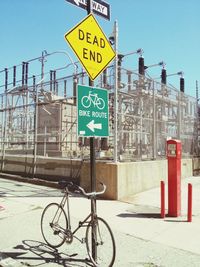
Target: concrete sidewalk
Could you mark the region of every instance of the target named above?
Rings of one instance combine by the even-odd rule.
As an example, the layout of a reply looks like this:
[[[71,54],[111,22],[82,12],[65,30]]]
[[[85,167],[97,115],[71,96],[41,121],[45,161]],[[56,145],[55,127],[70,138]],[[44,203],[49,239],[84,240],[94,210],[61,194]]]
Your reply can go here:
[[[182,215],[178,218],[173,218],[167,217],[164,219],[160,219],[160,188],[156,188],[136,195],[132,198],[126,199],[126,202],[98,200],[97,205],[98,211],[98,215],[102,217],[108,222],[112,229],[115,237],[117,249],[116,261],[114,266],[120,267],[135,266],[143,266],[148,267],[152,266],[187,267],[200,266],[200,177],[192,177],[182,181]],[[55,189],[37,185],[27,184],[9,180],[0,179],[0,203],[1,207],[0,212],[0,249],[1,255],[0,266],[34,266],[38,265],[47,266],[88,266],[84,260],[87,256],[86,250],[84,245],[74,241],[70,246],[65,244],[58,250],[53,249],[44,244],[40,229],[40,220],[41,214],[44,208],[48,203],[60,201],[61,193]],[[90,202],[86,199],[78,197],[71,197],[70,202],[72,217],[72,224],[84,218],[90,212]],[[189,182],[193,184],[193,212],[192,223],[187,223],[187,185]],[[76,252],[79,256],[74,256]]]

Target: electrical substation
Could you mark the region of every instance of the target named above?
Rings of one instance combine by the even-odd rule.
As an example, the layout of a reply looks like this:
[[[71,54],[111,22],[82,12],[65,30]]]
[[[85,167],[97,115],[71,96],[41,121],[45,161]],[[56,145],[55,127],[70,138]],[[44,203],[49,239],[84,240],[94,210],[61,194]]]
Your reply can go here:
[[[0,113],[0,136],[1,172],[15,172],[32,177],[45,177],[47,171],[58,167],[57,161],[66,160],[66,164],[62,162],[63,169],[59,175],[67,177],[73,174],[80,183],[81,166],[89,157],[89,138],[77,136],[77,106],[76,91],[77,85],[87,85],[88,77],[79,62],[73,62],[66,52],[58,51],[50,53],[43,51],[41,56],[26,61],[21,64],[0,70],[0,79],[1,104]],[[108,164],[139,163],[154,163],[166,158],[166,141],[171,138],[181,140],[183,148],[183,159],[191,160],[199,154],[199,137],[198,90],[196,99],[185,94],[183,72],[176,73],[180,82],[180,88],[177,89],[167,84],[167,73],[163,62],[154,65],[159,67],[160,75],[160,81],[155,80],[147,75],[142,49],[138,49],[136,53],[138,57],[138,71],[136,72],[126,67],[123,60],[126,55],[118,54],[117,67],[117,76],[112,62],[95,81],[95,86],[108,90],[109,100],[109,137],[95,138],[97,165],[104,162]],[[68,57],[68,65],[56,69],[48,64],[49,58],[58,54]],[[114,96],[117,83],[117,106],[114,105]],[[117,117],[117,129],[113,126]],[[52,172],[49,176],[56,176]]]

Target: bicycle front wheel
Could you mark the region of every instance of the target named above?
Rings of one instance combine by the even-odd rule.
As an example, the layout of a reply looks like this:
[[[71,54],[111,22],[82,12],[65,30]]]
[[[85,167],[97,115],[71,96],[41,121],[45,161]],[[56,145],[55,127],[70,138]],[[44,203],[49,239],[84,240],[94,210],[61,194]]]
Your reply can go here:
[[[55,203],[49,203],[51,204],[47,205],[42,214],[41,219],[41,231],[44,239],[49,246],[56,248],[60,246],[65,242],[66,236],[65,234],[68,227],[68,222],[66,214],[64,210],[59,204]]]
[[[116,247],[114,237],[110,227],[109,226],[105,220],[99,217],[97,217],[94,221],[94,225],[92,228],[92,222],[89,223],[86,230],[86,245],[88,254],[94,266],[109,267],[113,266],[115,259],[116,251]],[[95,252],[93,247],[92,246],[92,232],[93,234],[93,240],[95,241],[93,246],[95,245],[96,247]]]

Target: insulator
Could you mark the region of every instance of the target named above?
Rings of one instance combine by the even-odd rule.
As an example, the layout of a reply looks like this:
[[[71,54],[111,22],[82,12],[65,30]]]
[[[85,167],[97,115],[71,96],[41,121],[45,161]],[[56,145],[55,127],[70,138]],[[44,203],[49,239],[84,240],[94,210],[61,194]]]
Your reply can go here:
[[[144,58],[143,57],[139,57],[139,64],[138,62],[139,66],[138,70],[139,68],[139,73],[140,75],[144,75],[145,73],[144,69],[145,71],[144,64]]]
[[[185,89],[185,82],[183,77],[181,77],[180,80],[180,91],[184,93]]]
[[[161,83],[166,85],[167,81],[167,77],[166,70],[164,69],[162,69],[161,76]]]

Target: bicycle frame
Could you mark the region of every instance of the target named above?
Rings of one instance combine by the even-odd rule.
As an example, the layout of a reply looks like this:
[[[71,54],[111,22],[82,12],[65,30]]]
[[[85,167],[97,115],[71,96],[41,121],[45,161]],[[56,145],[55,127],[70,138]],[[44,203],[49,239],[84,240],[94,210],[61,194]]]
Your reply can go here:
[[[88,99],[90,99],[94,106],[96,106],[96,102],[98,98],[97,94],[93,94],[90,92],[89,91]]]
[[[67,210],[68,224],[68,228],[72,233],[73,236],[78,239],[75,235],[75,233],[82,227],[86,227],[91,221],[93,225],[94,220],[97,216],[96,211],[96,197],[92,197],[91,200],[91,208],[92,206],[91,212],[84,220],[80,221],[79,222],[78,226],[72,231],[71,230],[71,222],[70,215],[69,198],[69,193],[66,188],[64,191],[64,195],[60,203],[60,207],[61,206],[64,208],[67,202]],[[88,219],[91,218],[90,220]]]

